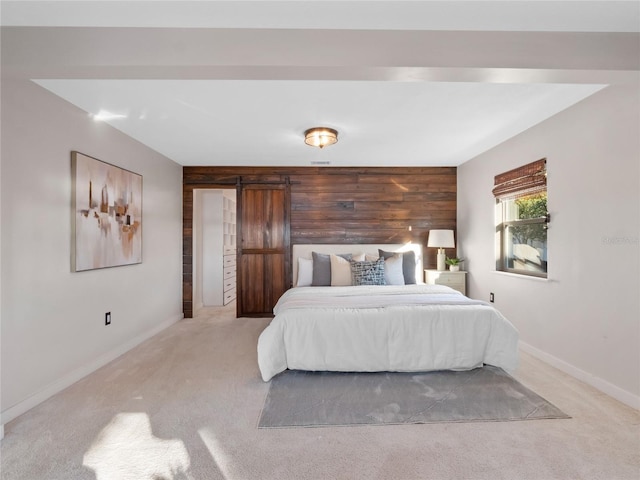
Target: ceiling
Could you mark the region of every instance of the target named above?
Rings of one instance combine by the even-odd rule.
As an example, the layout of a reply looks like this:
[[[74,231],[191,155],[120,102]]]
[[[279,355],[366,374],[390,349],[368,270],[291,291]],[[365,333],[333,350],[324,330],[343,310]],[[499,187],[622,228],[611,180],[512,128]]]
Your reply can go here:
[[[640,2],[631,2],[355,1],[266,1],[143,1],[49,1],[1,2],[3,75],[23,75],[87,112],[97,121],[104,121],[182,165],[367,166],[457,166],[615,82],[638,82]],[[328,126],[339,130],[339,143],[321,150],[303,144],[303,130],[315,126]]]

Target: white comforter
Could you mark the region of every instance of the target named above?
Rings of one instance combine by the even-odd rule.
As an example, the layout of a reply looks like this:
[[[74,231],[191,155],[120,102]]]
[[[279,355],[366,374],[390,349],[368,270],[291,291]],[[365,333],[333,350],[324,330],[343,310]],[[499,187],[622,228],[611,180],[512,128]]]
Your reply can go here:
[[[448,287],[427,285],[399,286],[317,287],[299,287],[286,291],[274,308],[275,317],[258,339],[258,362],[264,382],[286,369],[326,371],[421,371],[455,369],[471,369],[486,363],[511,371],[517,367],[517,351],[518,333],[514,326],[489,304],[471,299]]]

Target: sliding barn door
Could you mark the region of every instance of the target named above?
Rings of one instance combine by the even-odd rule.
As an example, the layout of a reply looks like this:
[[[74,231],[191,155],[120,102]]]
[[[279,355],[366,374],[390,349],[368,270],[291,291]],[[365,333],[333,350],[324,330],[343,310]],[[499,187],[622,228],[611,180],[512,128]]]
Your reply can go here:
[[[271,184],[241,184],[238,188],[239,192],[238,199],[238,267],[237,277],[238,283],[237,316],[273,316],[273,308],[278,299],[291,285],[290,250],[290,189],[288,179],[285,183]]]

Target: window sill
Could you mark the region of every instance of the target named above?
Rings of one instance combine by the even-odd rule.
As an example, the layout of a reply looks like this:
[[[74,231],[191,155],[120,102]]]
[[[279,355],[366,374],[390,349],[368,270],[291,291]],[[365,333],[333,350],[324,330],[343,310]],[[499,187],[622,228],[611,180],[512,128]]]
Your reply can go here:
[[[508,272],[493,270],[491,273],[499,275],[528,280],[547,282],[552,281],[548,277],[546,278],[520,274]]]

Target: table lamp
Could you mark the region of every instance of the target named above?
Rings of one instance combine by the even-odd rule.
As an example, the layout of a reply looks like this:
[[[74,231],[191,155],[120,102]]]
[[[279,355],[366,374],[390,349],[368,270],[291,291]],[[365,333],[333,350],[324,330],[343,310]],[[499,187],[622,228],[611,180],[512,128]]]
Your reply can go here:
[[[429,234],[427,247],[438,247],[437,260],[437,271],[444,271],[446,268],[445,264],[446,256],[443,248],[453,248],[455,247],[453,230],[445,230],[435,229],[429,231]]]

